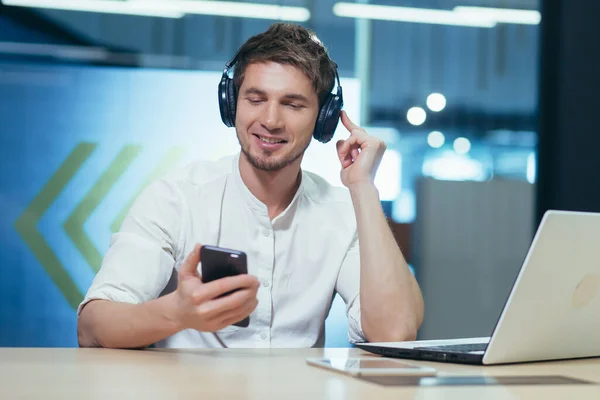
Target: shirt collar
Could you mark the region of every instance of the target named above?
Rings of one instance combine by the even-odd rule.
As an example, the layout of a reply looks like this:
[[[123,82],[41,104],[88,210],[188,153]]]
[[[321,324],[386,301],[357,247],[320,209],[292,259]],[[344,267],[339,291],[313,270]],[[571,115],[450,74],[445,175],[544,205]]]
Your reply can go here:
[[[242,179],[239,166],[240,154],[239,152],[234,158],[233,163],[233,172],[235,185],[240,192],[246,204],[247,204],[254,210],[263,216],[268,216],[268,210],[266,205],[257,198],[252,193],[245,184]],[[283,217],[288,211],[298,200],[298,199],[304,192],[306,177],[304,171],[301,170],[301,182],[292,200],[283,212],[273,219],[272,223]]]

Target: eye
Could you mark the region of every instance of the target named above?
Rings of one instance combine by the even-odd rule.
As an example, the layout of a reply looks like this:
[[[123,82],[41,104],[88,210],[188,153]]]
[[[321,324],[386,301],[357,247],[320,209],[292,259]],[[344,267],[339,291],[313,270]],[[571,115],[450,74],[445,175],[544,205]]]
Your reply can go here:
[[[287,106],[295,110],[298,110],[304,108],[304,106],[300,104],[290,103],[291,104],[287,104]]]
[[[247,98],[248,101],[253,105],[257,105],[263,102],[263,100],[258,98]]]

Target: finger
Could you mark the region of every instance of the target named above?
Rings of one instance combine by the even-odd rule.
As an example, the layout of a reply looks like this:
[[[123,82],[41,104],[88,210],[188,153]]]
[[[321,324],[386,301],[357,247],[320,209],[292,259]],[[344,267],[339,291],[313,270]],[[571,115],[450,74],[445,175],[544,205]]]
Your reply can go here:
[[[348,131],[350,132],[352,136],[356,136],[358,140],[358,142],[362,145],[364,141],[366,141],[369,136],[365,129],[360,126],[353,123],[349,118],[345,112],[343,112],[344,119],[343,117],[342,121],[347,118],[347,124],[344,124]]]
[[[339,140],[336,144],[337,151],[338,155],[338,157],[342,166],[342,168],[346,168],[348,166],[352,163],[351,155],[346,151],[344,151],[344,147],[345,141],[343,140]]]
[[[200,290],[202,291],[202,297],[204,301],[215,299],[224,294],[236,290],[243,290],[248,289],[257,290],[259,285],[258,280],[253,276],[245,274],[235,276],[222,278],[208,283],[205,283]]]
[[[361,127],[357,125],[352,122],[345,111],[341,111],[341,121],[348,131],[352,133],[355,130],[360,128]]]
[[[359,144],[362,146],[364,143],[368,141],[370,137],[366,131],[362,128],[359,128],[352,131],[352,136],[354,136]]]
[[[197,244],[191,252],[187,256],[184,262],[180,268],[179,273],[180,278],[190,277],[191,276],[195,277],[199,277],[198,269],[198,265],[200,261],[200,251],[201,245]]]
[[[352,146],[357,144],[357,138],[355,135],[351,135],[348,139],[345,140],[338,150],[339,154],[344,157],[345,157],[347,153],[349,153]]]
[[[346,150],[347,145],[346,147],[345,143],[340,143],[337,150],[338,150],[338,157],[342,166],[342,168],[345,168],[352,164],[352,156],[348,150]]]
[[[336,148],[338,155],[341,158],[339,159],[343,159],[345,155],[345,145],[346,141],[344,140],[338,140],[336,144]]]
[[[242,308],[231,311],[222,315],[220,323],[226,326],[234,324],[244,319],[250,315],[256,308],[258,304],[258,300],[254,299],[252,301],[248,301]]]
[[[225,314],[232,312],[238,312],[254,299],[256,299],[256,293],[251,289],[243,289],[226,296],[212,300],[209,300],[202,303],[196,308],[197,313],[201,315],[205,320],[220,319]]]
[[[253,299],[252,301],[248,301],[243,307],[237,310],[233,310],[229,313],[224,315],[223,321],[229,325],[236,323],[250,316],[254,311],[258,305],[258,299]]]
[[[345,168],[352,164],[358,157],[362,148],[364,141],[360,140],[360,135],[353,133],[345,142],[340,148],[340,159],[344,168]]]

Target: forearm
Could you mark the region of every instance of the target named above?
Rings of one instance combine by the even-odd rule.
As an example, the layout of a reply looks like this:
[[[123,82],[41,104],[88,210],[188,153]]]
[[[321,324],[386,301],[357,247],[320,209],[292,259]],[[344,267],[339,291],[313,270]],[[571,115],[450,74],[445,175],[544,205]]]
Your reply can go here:
[[[360,251],[361,274],[360,279],[361,321],[364,333],[369,341],[397,341],[414,339],[423,317],[423,302],[420,289],[406,262],[390,229],[382,209],[377,189],[372,183],[349,187],[356,214]]]
[[[78,338],[80,347],[135,348],[143,348],[172,335],[181,330],[176,311],[174,293],[167,295],[151,301],[140,304],[132,304],[101,300],[93,300],[85,306],[80,315],[78,322]]]

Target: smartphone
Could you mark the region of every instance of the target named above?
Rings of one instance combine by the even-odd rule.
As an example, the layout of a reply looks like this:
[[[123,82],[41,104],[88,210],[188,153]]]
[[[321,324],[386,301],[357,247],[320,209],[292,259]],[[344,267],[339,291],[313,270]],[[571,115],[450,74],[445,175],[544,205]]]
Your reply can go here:
[[[390,358],[377,357],[363,358],[333,357],[335,358],[310,358],[305,361],[311,365],[354,376],[436,376],[437,370],[433,368],[410,364]]]
[[[203,245],[200,250],[201,269],[202,281],[206,283],[229,276],[234,276],[242,274],[247,274],[247,257],[244,252],[235,250],[213,246]],[[233,325],[241,327],[245,327],[249,326],[249,316]],[[226,296],[234,292],[236,290],[224,294],[220,297]]]

